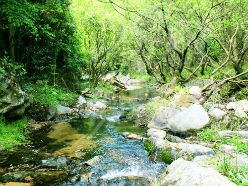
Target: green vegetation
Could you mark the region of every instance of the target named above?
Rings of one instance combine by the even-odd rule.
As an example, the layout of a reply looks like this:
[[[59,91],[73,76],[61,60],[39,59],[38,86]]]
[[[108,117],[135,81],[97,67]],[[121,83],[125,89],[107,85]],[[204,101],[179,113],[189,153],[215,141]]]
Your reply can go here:
[[[176,158],[173,157],[170,151],[172,150],[169,149],[167,150],[166,150],[163,152],[162,153],[160,157],[162,161],[163,161],[168,164],[171,164]]]
[[[27,142],[27,135],[28,129],[27,131],[28,124],[27,119],[23,118],[25,119],[18,120],[14,122],[8,122],[6,121],[2,118],[0,118],[0,150],[13,150],[15,147],[24,143]]]
[[[218,152],[220,144],[221,145],[224,144],[235,146],[237,147],[237,152],[241,152],[248,153],[248,147],[246,143],[241,137],[237,136],[233,136],[229,138],[220,138],[218,134],[218,131],[225,130],[240,130],[240,128],[242,121],[239,119],[234,119],[231,121],[231,125],[228,124],[223,122],[212,122],[210,126],[211,127],[206,128],[201,131],[197,133],[197,139],[204,142],[211,143],[215,144],[215,148]]]
[[[232,181],[238,185],[241,186],[247,186],[248,184],[248,167],[244,167],[238,168],[236,164],[235,166],[235,163],[231,162],[231,160],[227,157],[224,156],[218,164],[217,168],[222,174],[226,176]]]
[[[66,105],[70,106],[74,105],[76,100],[78,96],[76,93],[66,91],[59,87],[50,86],[47,82],[43,81],[39,81],[35,84],[26,84],[25,89],[27,92],[28,93],[33,96],[33,100],[34,104],[44,105],[46,106],[53,105],[57,105],[61,103],[68,104]]]
[[[152,141],[150,140],[145,140],[144,143],[144,145],[149,155],[152,155],[154,152],[155,154],[156,148]]]
[[[242,88],[241,91],[239,91],[235,97],[237,97],[235,98],[239,100],[246,99],[248,98],[248,87],[244,87],[246,88]]]

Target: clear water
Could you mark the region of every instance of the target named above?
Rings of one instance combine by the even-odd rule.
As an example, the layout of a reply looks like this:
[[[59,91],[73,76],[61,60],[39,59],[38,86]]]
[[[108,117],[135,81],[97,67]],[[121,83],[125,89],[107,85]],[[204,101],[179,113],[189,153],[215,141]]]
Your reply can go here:
[[[148,98],[153,96],[153,91],[146,89],[139,89],[119,94],[119,100],[115,100],[108,103],[110,110],[106,113],[101,113],[97,118],[77,119],[72,120],[68,123],[63,123],[53,124],[53,128],[50,132],[39,135],[35,140],[37,145],[22,149],[16,153],[4,156],[7,161],[1,165],[8,172],[18,171],[35,172],[39,171],[45,168],[46,171],[51,171],[58,170],[66,172],[67,177],[60,180],[47,179],[43,176],[36,185],[61,185],[65,186],[69,185],[84,186],[92,185],[109,186],[149,185],[150,181],[160,175],[164,170],[166,165],[161,162],[151,162],[142,140],[125,139],[120,133],[127,132],[136,134],[145,135],[146,130],[135,126],[134,122],[120,117],[129,112],[135,105],[146,102]],[[59,168],[53,167],[44,167],[41,162],[50,158],[58,158],[65,157],[69,160],[66,165]],[[91,166],[84,165],[84,162],[96,156],[100,156],[99,161]],[[16,169],[9,169],[10,166],[16,167]],[[12,179],[11,181],[21,181]]]

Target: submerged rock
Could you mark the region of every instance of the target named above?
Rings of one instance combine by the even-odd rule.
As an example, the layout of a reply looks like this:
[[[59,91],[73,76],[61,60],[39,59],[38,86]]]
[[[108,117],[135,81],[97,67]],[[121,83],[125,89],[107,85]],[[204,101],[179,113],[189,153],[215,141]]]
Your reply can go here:
[[[86,165],[90,166],[94,166],[98,164],[102,159],[104,157],[100,156],[96,156],[91,159],[83,163]]]
[[[82,155],[81,151],[86,150],[88,150],[96,147],[97,145],[90,135],[82,134],[78,133],[78,131],[72,127],[69,123],[63,122],[64,123],[59,123],[53,126],[52,130],[48,133],[48,137],[54,140],[49,145],[52,145],[50,146],[61,144],[60,148],[56,148],[54,152],[53,151],[53,155],[57,156],[76,157],[81,157]]]
[[[2,180],[5,182],[13,181],[16,182],[34,182],[38,185],[42,185],[42,184],[51,182],[52,181],[53,183],[57,181],[61,181],[65,179],[67,175],[66,176],[66,172],[60,171],[50,171],[46,170],[48,171],[25,171],[11,172],[7,173],[2,176]]]
[[[40,161],[42,162],[42,166],[47,167],[55,167],[59,168],[67,166],[68,160],[66,157],[58,157],[60,158],[55,159],[57,158],[52,158],[45,160]]]
[[[194,130],[198,130],[204,128],[209,122],[209,117],[207,113],[201,105],[195,104],[188,107],[190,108],[180,109],[172,108],[168,107],[162,108],[156,113],[152,120],[148,125],[149,128],[154,128],[163,129],[167,128],[174,132],[185,132]]]
[[[226,177],[222,175],[215,170],[211,168],[207,168],[199,166],[197,163],[183,160],[185,159],[180,158],[175,161],[170,165],[167,167],[168,174],[161,177],[159,181],[153,183],[155,184],[152,185],[160,186],[164,185],[173,186],[233,186],[237,185],[232,182]]]
[[[7,183],[0,183],[1,186],[31,186],[34,184],[29,183],[15,182],[9,182]]]

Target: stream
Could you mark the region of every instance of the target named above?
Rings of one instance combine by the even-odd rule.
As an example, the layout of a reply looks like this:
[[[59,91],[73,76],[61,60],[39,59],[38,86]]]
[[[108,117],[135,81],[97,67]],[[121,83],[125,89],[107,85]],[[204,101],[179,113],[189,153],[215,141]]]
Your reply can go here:
[[[13,153],[0,154],[0,182],[30,182],[36,185],[76,185],[80,186],[89,185],[116,185],[120,186],[129,185],[148,185],[153,179],[158,177],[164,170],[166,165],[162,162],[151,162],[143,144],[143,139],[127,139],[121,134],[124,132],[145,136],[147,129],[136,127],[134,121],[130,121],[125,117],[135,105],[146,102],[151,97],[155,95],[150,89],[140,89],[125,92],[120,94],[118,99],[108,102],[108,110],[93,117],[76,119],[72,119],[66,122],[55,122],[44,131],[38,133],[33,136],[31,144],[27,147],[22,148]]]

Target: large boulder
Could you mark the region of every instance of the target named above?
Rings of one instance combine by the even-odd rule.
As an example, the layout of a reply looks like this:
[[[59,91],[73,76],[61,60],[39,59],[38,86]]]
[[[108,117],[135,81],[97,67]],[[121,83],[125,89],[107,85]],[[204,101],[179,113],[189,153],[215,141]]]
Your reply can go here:
[[[28,98],[27,97],[26,93],[25,93],[17,82],[15,82],[14,78],[8,78],[5,76],[0,76],[0,115],[4,115],[11,118],[19,117],[23,115],[27,107],[29,106],[30,102]]]
[[[198,164],[193,162],[187,161],[181,158],[171,163],[173,164],[169,165],[167,169],[168,173],[167,175],[163,175],[154,185],[159,186],[157,185],[176,186],[233,186],[237,185],[232,182],[226,177],[222,175],[212,168],[207,168],[199,166]]]
[[[174,132],[185,132],[194,130],[198,130],[204,128],[209,122],[209,118],[208,114],[201,105],[195,104],[194,104],[190,106],[191,107],[181,109],[170,107],[166,107],[159,109],[155,115],[152,120],[148,125],[148,128],[167,129],[168,129]]]

